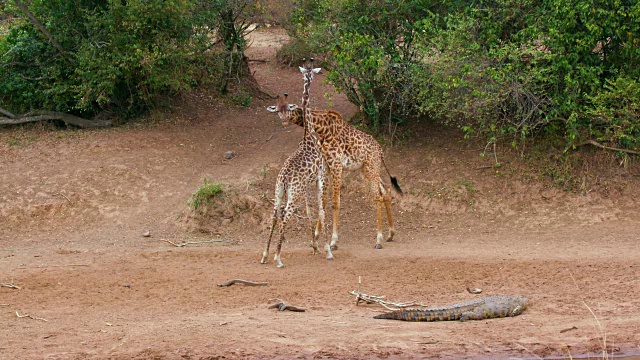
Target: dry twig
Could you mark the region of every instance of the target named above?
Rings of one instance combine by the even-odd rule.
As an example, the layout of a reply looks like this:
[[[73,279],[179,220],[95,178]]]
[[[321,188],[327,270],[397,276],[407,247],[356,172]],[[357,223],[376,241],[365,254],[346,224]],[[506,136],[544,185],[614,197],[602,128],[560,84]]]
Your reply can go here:
[[[566,329],[560,330],[560,333],[564,333],[570,331],[579,329],[575,326],[570,327],[572,328],[568,328]]]
[[[217,286],[221,287],[225,287],[230,286],[234,284],[239,283],[249,286],[264,286],[268,285],[268,282],[257,282],[249,281],[241,279],[232,279],[232,280],[222,283],[218,284]]]
[[[189,245],[203,244],[210,243],[228,243],[237,244],[237,242],[232,240],[219,239],[215,239],[206,241],[191,242],[175,243],[169,240],[163,239],[160,240],[168,243],[176,247],[183,247]]]
[[[59,195],[65,198],[69,203],[73,204],[73,202],[65,195],[61,193],[56,193],[53,195]]]
[[[640,155],[640,152],[632,150],[624,149],[613,147],[605,146],[594,140],[590,139],[576,145],[574,146],[578,147],[586,145],[590,145],[607,150],[614,151],[618,151],[627,153],[632,154]]]
[[[49,321],[48,319],[44,318],[36,317],[29,314],[20,315],[17,310],[16,312],[15,312],[18,318],[30,318],[36,320],[41,320],[46,322]]]
[[[6,287],[14,289],[19,289],[21,288],[11,283],[0,283],[0,287]]]
[[[303,308],[301,308],[287,304],[283,300],[278,298],[273,298],[275,299],[270,299],[269,302],[275,301],[276,303],[270,306],[269,305],[269,309],[273,308],[277,308],[280,311],[304,312],[307,311]]]
[[[385,296],[378,296],[359,293],[353,290],[349,293],[356,296],[356,306],[361,300],[368,304],[376,303],[384,307],[389,310],[393,311],[398,310],[403,308],[424,307],[429,307],[426,305],[422,304],[415,301],[405,302],[398,303],[384,300]]]
[[[357,297],[355,303],[357,305],[362,301],[368,304],[375,303],[379,304],[389,310],[393,311],[398,310],[403,308],[418,307],[427,307],[427,306],[417,302],[413,301],[402,303],[396,303],[384,300],[385,296],[378,296],[365,294],[360,292],[362,280],[360,275],[358,281],[358,286],[357,291],[355,290],[350,291],[350,295],[351,294]]]

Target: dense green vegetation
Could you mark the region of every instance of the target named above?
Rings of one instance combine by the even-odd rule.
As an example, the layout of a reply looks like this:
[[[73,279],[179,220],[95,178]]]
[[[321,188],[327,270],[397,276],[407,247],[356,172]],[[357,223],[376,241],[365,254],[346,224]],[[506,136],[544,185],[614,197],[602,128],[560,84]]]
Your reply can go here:
[[[463,129],[468,136],[479,136],[492,142],[516,143],[532,134],[541,132],[563,140],[567,147],[592,139],[613,148],[640,149],[640,83],[640,2],[629,0],[296,0],[270,1],[224,0],[2,0],[0,6],[0,107],[19,114],[32,110],[51,110],[89,117],[106,112],[118,118],[134,117],[151,107],[164,105],[169,97],[196,87],[210,87],[224,94],[236,80],[249,74],[243,53],[247,45],[243,35],[256,14],[283,20],[294,41],[279,54],[290,63],[304,56],[314,55],[322,60],[329,81],[362,109],[362,115],[377,132],[397,124],[429,119],[448,123]]]
[[[469,135],[479,135],[491,141],[506,140],[514,143],[538,130],[564,138],[567,145],[574,145],[583,140],[592,139],[615,147],[634,149],[640,148],[640,132],[638,120],[640,113],[640,2],[629,0],[523,0],[440,0],[296,0],[297,8],[292,14],[287,27],[297,45],[321,55],[328,79],[353,102],[359,106],[374,128],[379,129],[387,124],[430,118],[459,126]]]
[[[231,78],[243,75],[243,55],[246,45],[243,35],[257,9],[254,0],[165,0],[161,1],[133,0],[8,0],[0,3],[4,20],[0,43],[0,107],[20,114],[31,110],[51,110],[90,117],[105,111],[118,118],[126,118],[137,115],[151,107],[164,105],[168,97],[199,86],[210,86],[227,93]]]

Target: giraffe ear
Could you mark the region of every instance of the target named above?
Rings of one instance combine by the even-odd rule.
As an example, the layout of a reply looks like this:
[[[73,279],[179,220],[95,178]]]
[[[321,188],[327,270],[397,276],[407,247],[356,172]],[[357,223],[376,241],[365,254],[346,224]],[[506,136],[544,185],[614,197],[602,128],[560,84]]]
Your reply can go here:
[[[299,69],[301,73],[305,73],[305,68],[301,66],[299,66]]]
[[[289,106],[289,110],[292,111],[296,109],[297,107],[298,106],[294,104],[290,104]]]
[[[277,107],[275,106],[270,106],[266,108],[267,111],[272,112],[277,112]]]
[[[318,73],[321,71],[321,68],[314,68],[312,71],[317,74]]]

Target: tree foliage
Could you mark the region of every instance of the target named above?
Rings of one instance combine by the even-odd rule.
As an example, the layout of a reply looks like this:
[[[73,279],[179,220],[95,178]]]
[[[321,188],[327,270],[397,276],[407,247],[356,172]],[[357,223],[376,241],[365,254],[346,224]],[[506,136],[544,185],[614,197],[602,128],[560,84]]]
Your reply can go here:
[[[247,28],[244,21],[254,15],[255,7],[252,1],[208,0],[35,0],[28,1],[8,0],[3,3],[5,13],[11,17],[6,34],[0,37],[0,105],[18,112],[42,109],[92,116],[103,111],[108,111],[119,117],[135,116],[150,107],[160,105],[169,97],[197,86],[208,85],[226,88],[226,83],[240,63],[238,59],[246,47],[243,35]]]
[[[564,137],[569,145],[581,139],[592,138],[626,148],[638,148],[638,88],[640,49],[640,3],[629,0],[596,1],[578,0],[442,0],[438,1],[420,0],[338,0],[299,0],[298,11],[292,14],[292,35],[310,45],[319,54],[323,54],[329,80],[363,111],[375,128],[387,121],[394,122],[427,117],[459,126],[470,135],[484,136],[494,141],[511,138],[513,143],[539,129]]]

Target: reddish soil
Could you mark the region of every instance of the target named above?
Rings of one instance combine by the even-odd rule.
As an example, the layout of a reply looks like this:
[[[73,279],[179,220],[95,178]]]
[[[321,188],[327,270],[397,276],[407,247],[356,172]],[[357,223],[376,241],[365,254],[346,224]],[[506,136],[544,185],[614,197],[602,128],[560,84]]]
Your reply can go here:
[[[308,224],[304,219],[293,220],[283,252],[284,269],[277,269],[271,257],[266,265],[259,264],[268,226],[273,188],[279,168],[303,135],[299,127],[282,128],[276,116],[263,110],[271,101],[256,98],[247,109],[202,94],[195,94],[182,101],[172,114],[156,114],[147,120],[111,129],[87,131],[62,130],[42,125],[0,130],[0,281],[20,288],[0,287],[0,359],[86,359],[347,358],[525,358],[565,355],[640,353],[640,207],[637,164],[630,164],[599,178],[599,187],[572,193],[550,186],[548,179],[528,176],[522,166],[493,170],[493,157],[483,159],[473,143],[461,139],[459,132],[430,124],[416,128],[412,138],[392,145],[384,143],[389,167],[407,193],[393,202],[398,237],[381,250],[374,249],[375,211],[363,194],[357,174],[350,175],[345,184],[339,247],[332,262],[310,252]],[[528,296],[531,304],[521,317],[463,322],[411,323],[373,319],[380,306],[356,304],[349,291],[355,289],[362,276],[362,291],[397,301],[414,300],[436,306],[494,294]],[[251,63],[259,84],[269,93],[301,94],[302,80],[297,69],[281,68],[272,61]],[[221,207],[196,214],[185,203],[202,182],[203,176],[226,185]],[[273,59],[277,47],[285,39],[281,31],[258,32],[248,55],[253,59]],[[320,73],[312,90],[312,105],[325,109],[331,104],[323,94],[333,92]],[[267,308],[274,297],[308,310],[302,313],[282,312]],[[356,110],[340,94],[332,94],[331,106],[349,118]],[[215,286],[233,278],[270,282],[267,287]],[[213,240],[231,240],[236,243],[204,243],[175,248],[164,239],[175,243]],[[468,294],[467,287],[482,288],[483,295]],[[226,161],[224,152],[233,151],[237,156]]]

